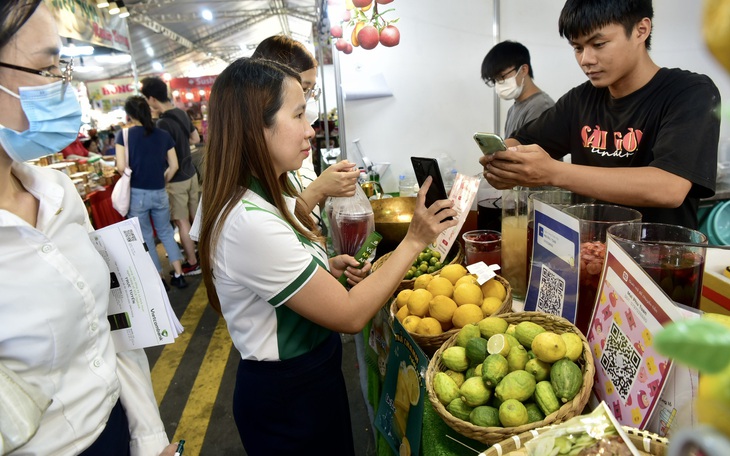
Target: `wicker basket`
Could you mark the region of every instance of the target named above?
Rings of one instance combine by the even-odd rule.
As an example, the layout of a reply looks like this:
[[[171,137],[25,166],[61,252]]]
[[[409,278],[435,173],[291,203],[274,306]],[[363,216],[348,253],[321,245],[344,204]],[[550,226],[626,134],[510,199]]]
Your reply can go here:
[[[624,426],[623,429],[628,435],[630,440],[642,455],[657,456],[663,456],[667,455],[669,440],[649,432]],[[550,429],[549,426],[523,433],[495,444],[483,453],[486,456],[500,456],[505,455],[520,448],[527,442],[536,437],[537,435]]]
[[[438,335],[430,336],[421,335],[409,332],[409,334],[429,358],[452,336],[458,332],[460,328],[453,328]],[[497,280],[502,283],[507,292],[506,296],[503,301],[501,307],[492,315],[501,315],[512,311],[512,298],[511,287],[507,281],[502,276],[497,276],[492,280]],[[391,318],[395,318],[395,315],[398,310],[395,297],[390,302],[390,308]]]
[[[433,381],[437,372],[447,370],[441,361],[441,355],[445,349],[455,344],[455,335],[446,341],[430,360],[426,375],[426,385],[430,402],[446,424],[459,433],[465,436],[484,443],[493,444],[533,429],[559,423],[582,413],[591,393],[595,372],[594,361],[587,341],[581,332],[566,319],[541,312],[521,312],[499,315],[508,322],[516,324],[523,321],[529,321],[539,324],[547,330],[557,333],[573,332],[579,335],[583,342],[583,353],[577,362],[583,372],[583,384],[579,392],[570,402],[563,404],[561,408],[549,415],[542,421],[531,423],[516,427],[480,427],[459,419],[450,414],[437,398],[433,388]]]
[[[451,257],[451,261],[446,264],[463,264],[465,256],[464,250],[460,243],[457,242],[458,248],[453,258],[451,256],[454,249],[452,247],[452,250],[447,257],[447,259]],[[404,289],[413,289],[415,279],[411,279],[409,280],[402,280],[396,289],[396,293]],[[373,272],[383,265],[385,261],[389,258],[392,252],[388,252],[381,257],[373,263],[371,270]]]

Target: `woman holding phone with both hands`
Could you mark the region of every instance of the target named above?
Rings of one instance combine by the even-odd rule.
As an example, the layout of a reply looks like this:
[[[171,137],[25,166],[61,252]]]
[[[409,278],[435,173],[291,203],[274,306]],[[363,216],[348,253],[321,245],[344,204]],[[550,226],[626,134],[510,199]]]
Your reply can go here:
[[[199,248],[204,280],[212,306],[224,316],[234,344],[241,354],[233,400],[233,413],[245,450],[250,456],[294,453],[309,448],[323,454],[354,455],[347,395],[341,369],[342,346],[338,332],[353,333],[360,331],[389,298],[419,252],[442,231],[457,224],[455,220],[442,222],[443,215],[457,216],[449,200],[440,200],[427,209],[424,203],[430,180],[419,191],[415,212],[408,233],[383,266],[366,278],[369,265],[360,270],[352,257],[343,254],[328,259],[325,244],[306,208],[296,205],[297,193],[286,176],[288,171],[298,169],[311,150],[309,141],[315,134],[304,114],[306,104],[298,72],[268,60],[238,59],[216,78],[210,97],[208,150],[205,157],[207,172],[220,178],[204,182]],[[336,280],[344,271],[352,288],[347,290]]]
[[[116,353],[107,319],[110,279],[109,270],[88,237],[91,227],[85,207],[69,177],[54,170],[29,165],[24,162],[59,151],[75,140],[81,123],[81,109],[71,86],[72,66],[59,61],[60,41],[53,16],[41,0],[4,0],[0,5],[0,110],[0,274],[2,281],[0,305],[0,362],[19,376],[21,381],[52,399],[51,406],[42,414],[37,433],[12,454],[37,455],[172,456],[177,446],[169,444],[152,389],[148,362],[143,349]],[[0,414],[10,413],[8,408],[0,406]]]

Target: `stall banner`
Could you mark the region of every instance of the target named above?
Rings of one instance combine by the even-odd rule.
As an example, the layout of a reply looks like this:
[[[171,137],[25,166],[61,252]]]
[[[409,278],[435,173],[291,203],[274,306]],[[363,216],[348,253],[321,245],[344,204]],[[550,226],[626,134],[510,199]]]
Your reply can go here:
[[[385,379],[375,421],[375,425],[396,454],[418,455],[420,450],[421,434],[423,421],[424,403],[427,399],[425,388],[425,376],[429,360],[396,318],[393,320],[393,337],[390,346]]]
[[[574,324],[576,320],[580,265],[579,259],[580,247],[580,233],[579,220],[544,202],[535,199],[534,204],[534,219],[528,227],[528,244],[532,245],[532,257],[528,258],[529,276],[529,285],[526,296],[524,310],[543,312],[563,317]]]
[[[119,107],[123,106],[128,97],[138,94],[135,88],[133,76],[120,78],[91,81],[86,82],[88,97],[93,108],[106,112]]]
[[[192,77],[174,78],[170,80],[169,85],[172,90],[198,89],[211,88],[217,77],[216,75],[208,75],[210,76]]]
[[[61,37],[69,38],[94,45],[98,45],[110,48],[126,53],[131,53],[130,43],[125,20],[117,15],[109,15],[108,9],[97,8],[95,0],[45,0],[47,6],[54,16]]]
[[[667,324],[684,318],[676,305],[650,277],[610,236],[606,242],[607,249],[597,301],[587,339],[594,356],[596,369],[594,392],[600,401],[604,401],[610,406],[617,419],[624,425],[642,429],[646,428],[668,382],[672,365],[671,359],[658,353],[653,344],[653,336]]]

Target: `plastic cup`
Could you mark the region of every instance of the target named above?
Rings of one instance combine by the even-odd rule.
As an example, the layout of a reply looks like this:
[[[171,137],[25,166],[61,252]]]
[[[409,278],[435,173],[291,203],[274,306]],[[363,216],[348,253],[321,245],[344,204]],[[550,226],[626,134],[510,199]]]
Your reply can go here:
[[[580,271],[576,320],[575,324],[583,333],[587,334],[595,305],[596,297],[605,256],[607,231],[610,226],[625,222],[641,222],[641,212],[627,207],[605,204],[578,204],[564,208],[564,212],[578,218],[580,222]]]
[[[608,233],[652,278],[674,302],[698,309],[701,297],[702,282],[707,248],[682,244],[684,243],[707,244],[707,237],[699,231],[676,225],[653,223],[621,223],[608,228]]]
[[[492,230],[475,230],[466,232],[462,236],[465,247],[466,266],[482,261],[488,265],[496,264],[501,266],[501,236],[500,232]]]

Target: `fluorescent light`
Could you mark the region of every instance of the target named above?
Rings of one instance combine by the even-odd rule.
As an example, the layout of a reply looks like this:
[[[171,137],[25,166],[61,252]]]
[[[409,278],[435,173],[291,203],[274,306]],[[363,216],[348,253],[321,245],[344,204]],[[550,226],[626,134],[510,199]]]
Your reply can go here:
[[[122,18],[130,17],[129,16],[130,14],[126,6],[122,6],[120,9],[119,17]]]
[[[115,15],[120,13],[120,9],[116,2],[113,1],[109,3],[109,14],[111,15]]]
[[[181,93],[177,90],[174,90],[172,93],[173,97],[178,97],[180,94]]]
[[[200,89],[198,93],[200,96],[204,96],[206,92],[205,91],[204,89]]]
[[[188,100],[193,100],[194,98],[194,94],[189,92],[185,94],[185,98]]]
[[[148,56],[153,57],[155,54],[154,49],[152,47],[148,47],[145,49]]]
[[[207,21],[212,21],[213,19],[213,13],[208,9],[203,9],[201,13],[203,19]]]
[[[94,51],[94,47],[90,45],[78,46],[74,44],[70,44],[69,46],[62,46],[61,55],[72,57],[84,56],[93,55]]]
[[[74,72],[83,73],[88,73],[99,72],[103,70],[103,67],[99,66],[91,65],[85,65],[83,66],[74,66],[73,70]]]
[[[161,63],[157,61],[153,61],[155,62],[152,62],[152,67],[155,71],[159,72],[163,70],[163,67]]]
[[[131,55],[127,54],[109,54],[105,55],[98,55],[94,57],[96,61],[100,63],[115,64],[129,63],[132,59]]]
[[[105,8],[109,7],[109,2],[105,0],[97,0],[97,7],[100,8]]]

